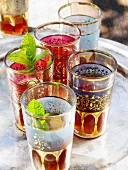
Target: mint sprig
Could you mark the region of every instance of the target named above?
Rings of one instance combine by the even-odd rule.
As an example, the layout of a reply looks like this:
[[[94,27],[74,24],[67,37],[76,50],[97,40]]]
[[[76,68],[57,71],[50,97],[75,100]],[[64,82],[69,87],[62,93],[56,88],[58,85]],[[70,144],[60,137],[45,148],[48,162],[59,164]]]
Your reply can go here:
[[[28,69],[32,68],[33,64],[32,63],[28,58],[26,54],[26,51],[24,50],[19,51],[14,53],[10,53],[12,54],[8,55],[8,59],[13,62],[15,62],[25,65],[27,68]]]
[[[32,99],[26,107],[27,110],[33,114],[37,116],[44,116],[44,114],[45,112],[43,107],[41,103],[34,99],[33,100]]]
[[[23,38],[21,42],[20,47],[21,49],[26,51],[26,55],[29,60],[32,61],[35,56],[36,50],[36,46],[35,39],[28,33],[26,33]]]
[[[34,63],[34,62],[39,60],[46,56],[49,52],[48,50],[45,51],[39,54],[33,58],[32,63]]]
[[[62,117],[54,117],[53,119],[49,119],[48,121],[48,125],[47,123],[45,120],[37,119],[41,117],[41,118],[44,117],[44,118],[50,116],[55,116],[55,114],[51,113],[46,113],[44,109],[42,104],[38,101],[36,99],[32,99],[26,107],[26,110],[36,116],[38,116],[38,118],[33,117],[32,119],[32,123],[31,126],[37,128],[44,130],[57,129],[62,128],[60,127],[64,127],[64,123],[61,118]]]
[[[18,52],[14,52],[8,55],[7,57],[10,61],[25,65],[27,69],[28,70],[19,70],[19,72],[29,72],[34,70],[35,68],[34,63],[39,60],[46,56],[49,52],[49,50],[44,51],[36,56],[36,43],[34,38],[28,33],[26,33],[21,41],[20,48]],[[51,63],[51,56],[50,59],[47,64],[47,65]]]
[[[44,109],[41,103],[38,101],[34,99],[33,100],[32,99],[26,107],[26,110],[36,116],[40,117],[44,117],[44,118],[48,116],[52,116],[51,115],[50,113],[45,113]],[[49,130],[49,127],[45,120],[41,120],[34,118],[33,119],[32,126],[37,128],[45,130]]]

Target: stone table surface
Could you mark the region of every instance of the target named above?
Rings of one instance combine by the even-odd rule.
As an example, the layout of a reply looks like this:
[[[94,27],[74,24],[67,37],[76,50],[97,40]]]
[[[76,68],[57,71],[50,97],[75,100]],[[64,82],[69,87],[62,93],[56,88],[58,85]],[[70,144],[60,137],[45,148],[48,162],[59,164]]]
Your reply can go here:
[[[128,94],[128,57],[127,55],[128,51],[128,47],[119,43],[106,39],[100,38],[99,43],[99,49],[110,53],[117,59],[118,63],[118,71],[116,75],[116,79],[114,85],[112,98],[108,120],[107,129],[104,135],[98,138],[90,140],[82,139],[75,136],[74,137],[72,153],[71,166],[71,170],[128,170],[128,135],[127,131],[128,127],[128,106],[127,102]],[[5,69],[1,59],[0,65],[0,149],[1,153],[0,156],[0,170],[31,170],[31,166],[26,138],[24,134],[18,130],[15,126],[14,118],[8,85]],[[4,52],[5,53],[12,47],[20,44],[22,36],[17,36],[5,39],[1,39],[0,44],[0,56],[2,60]],[[6,45],[9,41],[10,46]]]

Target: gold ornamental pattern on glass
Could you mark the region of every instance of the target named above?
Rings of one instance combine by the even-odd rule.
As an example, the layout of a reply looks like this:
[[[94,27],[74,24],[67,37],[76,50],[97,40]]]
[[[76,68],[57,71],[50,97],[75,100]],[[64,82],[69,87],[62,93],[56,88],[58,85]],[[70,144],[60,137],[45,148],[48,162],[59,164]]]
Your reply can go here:
[[[117,68],[117,62],[114,57],[107,53],[103,51],[97,50],[83,50],[79,51],[74,53],[75,54],[70,55],[66,62],[66,66],[68,73],[67,72],[68,78],[68,84],[73,90],[76,94],[77,98],[77,102],[75,118],[75,134],[80,137],[85,138],[93,138],[97,137],[101,135],[105,132],[107,123],[107,118],[109,113],[110,103],[112,95],[112,91],[114,82],[115,75]]]
[[[40,169],[45,170],[49,169],[64,170],[68,170],[70,166],[70,163],[72,144],[74,128],[74,124],[76,105],[76,96],[74,92],[66,85],[55,82],[43,82],[30,87],[22,94],[21,99],[21,104],[23,111],[24,118],[25,122],[25,126],[28,144],[33,168],[36,169]],[[31,110],[27,110],[28,106],[32,100],[40,101],[40,104],[42,104],[45,111],[44,115],[34,114]],[[45,114],[52,114],[46,117]]]
[[[77,109],[83,112],[85,111],[88,112],[95,112],[100,111],[104,109],[109,105],[112,93],[113,92],[109,91],[107,93],[101,96],[96,95],[90,96],[86,94],[87,95],[81,95],[76,93],[77,97]]]
[[[34,35],[37,41],[43,46],[47,48],[53,53],[54,57],[54,66],[53,81],[58,82],[60,82],[64,84],[67,84],[67,79],[66,64],[66,60],[69,55],[78,50],[79,46],[80,34],[80,30],[74,25],[70,23],[66,22],[48,22],[37,27],[34,32]]]
[[[97,49],[98,47],[98,41],[100,34],[100,29],[102,14],[102,10],[96,5],[92,3],[82,2],[70,2],[72,3],[68,3],[60,7],[58,11],[58,14],[60,21],[64,21],[72,23],[77,26],[80,30],[81,34],[80,41],[80,49]]]
[[[54,58],[52,53],[47,49],[41,46],[36,46],[36,55],[37,55],[46,50],[48,50],[52,58],[51,59],[51,63],[50,63],[40,70],[35,71],[35,70],[23,72],[18,71],[20,70],[15,70],[12,68],[11,67],[15,62],[10,61],[7,57],[11,54],[15,52],[19,52],[20,48],[18,47],[10,50],[6,55],[4,59],[4,62],[6,67],[8,80],[10,93],[11,94],[12,102],[14,113],[16,125],[21,131],[25,131],[24,127],[24,123],[23,118],[21,106],[20,102],[20,98],[22,94],[25,90],[31,86],[36,84],[40,82],[48,81],[52,81],[53,79],[53,58]]]

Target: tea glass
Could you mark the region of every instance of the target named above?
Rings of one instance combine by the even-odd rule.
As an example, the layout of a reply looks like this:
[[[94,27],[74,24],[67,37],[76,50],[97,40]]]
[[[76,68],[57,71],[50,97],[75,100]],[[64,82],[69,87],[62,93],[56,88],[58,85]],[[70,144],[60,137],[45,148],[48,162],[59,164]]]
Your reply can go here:
[[[95,138],[101,135],[105,132],[107,125],[107,121],[110,105],[114,81],[117,68],[117,62],[113,56],[103,51],[97,50],[82,50],[72,54],[67,60],[66,62],[67,74],[67,78],[69,87],[73,89],[76,94],[77,98],[77,102],[75,120],[75,134],[80,137],[85,138]]]
[[[50,55],[51,55],[51,64],[47,66],[43,69],[39,71],[21,72],[18,71],[13,69],[10,67],[14,62],[11,61],[7,58],[9,54],[20,51],[19,50],[19,48],[15,48],[9,51],[6,55],[4,59],[4,61],[6,69],[9,86],[11,98],[12,100],[12,104],[14,112],[15,119],[17,128],[22,131],[24,132],[25,131],[24,127],[24,123],[21,106],[20,102],[20,98],[23,92],[29,87],[37,83],[47,81],[52,81],[53,79],[53,61],[54,59],[52,53],[46,48],[40,46],[36,46],[36,55],[37,55],[46,50],[48,50]]]
[[[36,39],[40,44],[41,45],[47,48],[53,53],[54,57],[54,70],[53,81],[58,82],[65,84],[67,84],[66,65],[66,60],[68,56],[79,49],[80,32],[78,28],[74,25],[70,23],[60,22],[51,22],[49,23],[43,24],[39,26],[35,29],[34,34]]]
[[[76,96],[73,90],[67,86],[63,84],[54,82],[42,82],[44,83],[37,84],[29,88],[22,94],[21,99],[21,103],[25,124],[26,133],[30,154],[32,165],[35,170],[51,170],[55,169],[62,170],[68,170],[70,167],[70,162],[72,147],[74,127],[75,114],[76,106]],[[45,112],[52,114],[52,116],[45,117],[40,115],[40,116],[34,114],[25,109],[26,107],[32,99],[36,99],[38,101],[43,105]],[[47,128],[43,128],[42,121],[47,126]]]
[[[98,6],[92,3],[82,2],[71,2],[60,7],[58,11],[59,20],[62,21],[66,21],[74,24],[75,25],[79,28],[81,32],[80,43],[80,50],[85,49],[97,49],[98,47],[98,42],[100,34],[100,27],[101,23],[102,11]]]
[[[28,16],[29,4],[29,0],[23,0],[13,1],[3,0],[5,1],[0,1],[0,33],[3,37],[12,35],[16,35],[25,34],[27,31],[28,33]]]

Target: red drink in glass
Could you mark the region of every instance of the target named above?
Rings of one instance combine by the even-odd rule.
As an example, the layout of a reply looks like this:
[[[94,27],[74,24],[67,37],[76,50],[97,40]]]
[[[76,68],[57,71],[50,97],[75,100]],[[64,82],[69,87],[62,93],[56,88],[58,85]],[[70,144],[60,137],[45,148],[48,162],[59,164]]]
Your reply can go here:
[[[41,39],[42,42],[50,44],[49,46],[45,45],[45,47],[49,48],[49,49],[54,55],[55,60],[54,63],[54,73],[53,80],[59,82],[66,84],[67,84],[67,81],[66,76],[67,78],[66,69],[66,60],[68,56],[77,50],[77,48],[75,44],[73,43],[75,40],[76,39],[70,36],[64,35],[50,35],[52,36],[48,36]]]
[[[45,68],[28,72],[20,72],[20,70],[26,70],[25,66],[14,62],[14,63],[7,59],[7,57],[9,54],[19,50],[19,48],[15,48],[8,53],[7,54],[4,61],[7,69],[7,75],[9,84],[10,92],[11,95],[14,112],[15,117],[16,125],[21,131],[25,131],[24,127],[24,123],[23,119],[21,106],[20,103],[20,98],[23,92],[29,87],[37,83],[47,81],[52,81],[53,75],[53,57],[49,50],[51,56],[51,63],[47,66]],[[45,50],[48,50],[48,49],[41,47],[37,46],[36,49],[36,54],[39,54]],[[40,66],[39,64],[38,67]]]
[[[69,55],[78,50],[79,46],[80,33],[78,28],[72,24],[61,22],[52,22],[54,23],[49,23],[39,26],[35,31],[35,36],[38,41],[52,52],[54,56],[54,68],[53,81],[60,82],[64,84],[67,84],[66,64],[66,60]]]

